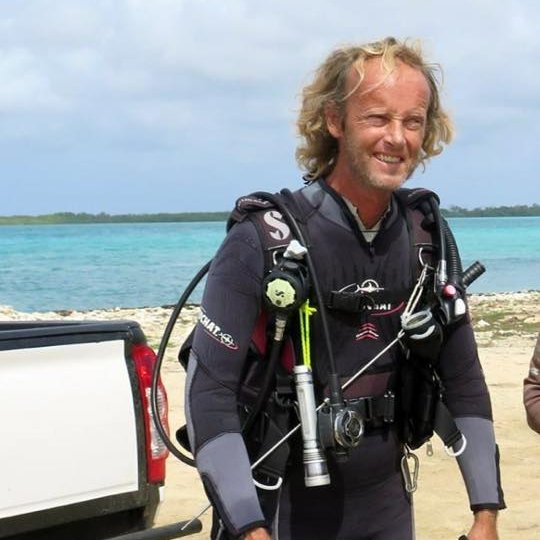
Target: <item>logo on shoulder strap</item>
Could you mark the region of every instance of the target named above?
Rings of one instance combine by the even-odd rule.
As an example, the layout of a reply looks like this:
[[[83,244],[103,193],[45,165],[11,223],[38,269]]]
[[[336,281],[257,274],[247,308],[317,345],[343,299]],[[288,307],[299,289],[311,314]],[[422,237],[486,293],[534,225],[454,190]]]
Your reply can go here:
[[[289,226],[285,222],[282,215],[279,211],[275,210],[270,210],[264,213],[263,218],[264,222],[268,227],[267,231],[270,237],[278,241],[283,241],[287,239],[291,236],[291,232]]]

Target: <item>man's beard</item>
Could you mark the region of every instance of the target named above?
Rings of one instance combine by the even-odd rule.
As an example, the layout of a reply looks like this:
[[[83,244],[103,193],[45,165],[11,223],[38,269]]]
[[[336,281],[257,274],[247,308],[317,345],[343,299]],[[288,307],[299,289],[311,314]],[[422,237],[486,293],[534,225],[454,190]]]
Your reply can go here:
[[[405,175],[400,179],[388,181],[388,175],[386,178],[379,178],[380,175],[371,173],[369,167],[368,162],[370,158],[364,155],[360,155],[352,145],[349,140],[346,145],[345,150],[347,154],[349,164],[354,177],[362,186],[392,192],[401,186],[411,177],[419,163],[419,159],[415,160]]]

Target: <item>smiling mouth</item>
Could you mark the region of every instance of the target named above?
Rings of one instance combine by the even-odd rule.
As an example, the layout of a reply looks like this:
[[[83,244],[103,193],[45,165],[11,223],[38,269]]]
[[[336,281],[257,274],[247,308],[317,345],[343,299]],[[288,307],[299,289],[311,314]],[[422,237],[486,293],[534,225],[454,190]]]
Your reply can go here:
[[[379,161],[390,164],[396,164],[400,163],[405,160],[399,156],[395,156],[386,154],[374,154],[374,157]]]

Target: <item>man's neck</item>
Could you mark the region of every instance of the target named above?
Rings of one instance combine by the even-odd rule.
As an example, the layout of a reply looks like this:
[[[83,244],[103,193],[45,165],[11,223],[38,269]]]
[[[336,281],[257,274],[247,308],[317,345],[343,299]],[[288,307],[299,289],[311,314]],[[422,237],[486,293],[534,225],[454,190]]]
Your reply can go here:
[[[327,179],[328,185],[345,197],[356,207],[358,215],[361,221],[368,229],[374,226],[383,216],[387,210],[391,199],[391,192],[386,191],[373,188],[349,181],[343,181],[343,177],[332,174]]]

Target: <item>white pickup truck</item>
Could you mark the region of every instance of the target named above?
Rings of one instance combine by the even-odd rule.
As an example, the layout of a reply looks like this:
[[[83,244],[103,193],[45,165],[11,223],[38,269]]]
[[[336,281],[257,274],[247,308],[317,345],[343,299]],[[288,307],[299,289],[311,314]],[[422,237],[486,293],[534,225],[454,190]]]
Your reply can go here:
[[[195,522],[176,535],[159,536],[159,530],[150,529],[163,494],[167,450],[155,429],[150,404],[151,382],[155,356],[138,324],[131,321],[42,321],[38,322],[0,322],[0,521],[0,539],[21,540],[53,539],[86,540],[107,539],[128,534],[125,538],[174,538],[200,531],[200,523]],[[167,401],[165,390],[160,383],[158,394],[162,422],[166,423]]]

